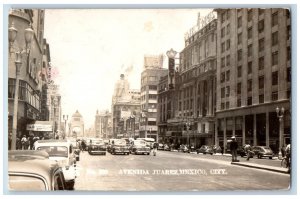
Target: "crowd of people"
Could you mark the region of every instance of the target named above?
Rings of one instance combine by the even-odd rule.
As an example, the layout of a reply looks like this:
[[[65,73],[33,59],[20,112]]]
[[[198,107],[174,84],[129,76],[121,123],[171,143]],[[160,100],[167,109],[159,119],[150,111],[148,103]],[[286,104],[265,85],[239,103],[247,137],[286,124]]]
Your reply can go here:
[[[42,137],[31,135],[28,136],[24,135],[21,137],[17,137],[16,140],[16,149],[19,150],[33,150],[34,148],[34,143],[38,140],[45,139]],[[9,149],[11,146],[11,141],[9,144]]]

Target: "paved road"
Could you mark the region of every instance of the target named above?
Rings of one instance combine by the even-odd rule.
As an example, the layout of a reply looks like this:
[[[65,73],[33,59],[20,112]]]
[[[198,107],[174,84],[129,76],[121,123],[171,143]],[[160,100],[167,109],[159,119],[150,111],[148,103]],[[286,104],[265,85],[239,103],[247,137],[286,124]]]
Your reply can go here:
[[[282,174],[273,172],[231,165],[230,161],[230,157],[190,154],[186,154],[175,152],[171,152],[159,151],[157,156],[139,155],[112,155],[108,153],[104,156],[95,155],[91,156],[86,152],[81,154],[81,159],[78,163],[79,176],[76,180],[75,186],[75,190],[86,191],[84,190],[105,191],[209,191],[242,190],[287,190],[290,182],[290,176],[286,174]],[[261,160],[265,162],[270,160]]]

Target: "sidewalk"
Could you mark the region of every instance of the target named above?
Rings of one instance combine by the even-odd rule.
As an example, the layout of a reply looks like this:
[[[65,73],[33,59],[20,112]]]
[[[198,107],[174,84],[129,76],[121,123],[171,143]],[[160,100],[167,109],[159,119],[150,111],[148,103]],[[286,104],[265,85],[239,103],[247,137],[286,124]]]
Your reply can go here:
[[[269,160],[263,161],[265,160],[259,160],[251,161],[251,158],[250,161],[248,161],[244,158],[239,158],[240,162],[231,162],[232,165],[242,166],[252,168],[265,170],[282,173],[286,174],[290,174],[289,173],[287,168],[282,168],[281,165],[281,160],[277,159],[279,158],[273,160]]]

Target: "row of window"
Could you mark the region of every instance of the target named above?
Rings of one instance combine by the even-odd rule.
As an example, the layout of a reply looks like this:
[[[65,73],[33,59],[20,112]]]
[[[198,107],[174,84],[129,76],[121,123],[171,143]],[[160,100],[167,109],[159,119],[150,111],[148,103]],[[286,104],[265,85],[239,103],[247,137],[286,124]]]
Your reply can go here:
[[[18,99],[26,102],[38,110],[40,110],[40,99],[39,95],[36,94],[34,90],[26,81],[20,80],[19,83],[19,92]],[[14,98],[15,94],[15,86],[16,82],[15,79],[13,79],[9,78],[8,83],[8,97],[9,99]]]

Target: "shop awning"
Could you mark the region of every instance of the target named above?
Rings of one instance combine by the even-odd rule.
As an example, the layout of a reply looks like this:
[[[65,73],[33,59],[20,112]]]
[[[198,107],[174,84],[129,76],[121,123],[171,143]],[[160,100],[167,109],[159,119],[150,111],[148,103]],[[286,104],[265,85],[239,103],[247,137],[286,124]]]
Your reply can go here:
[[[52,128],[53,126],[51,121],[35,121],[35,122],[31,124],[27,124],[26,129],[26,130],[33,131],[48,131],[48,132],[53,130]]]

